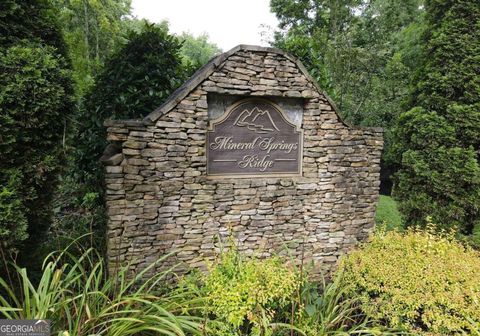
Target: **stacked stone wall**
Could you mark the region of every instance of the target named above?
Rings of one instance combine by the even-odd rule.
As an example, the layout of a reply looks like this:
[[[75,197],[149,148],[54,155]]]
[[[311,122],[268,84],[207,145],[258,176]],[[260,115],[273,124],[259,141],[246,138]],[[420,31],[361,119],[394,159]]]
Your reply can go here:
[[[108,213],[108,258],[111,271],[120,263],[129,262],[135,270],[142,269],[168,252],[177,252],[158,268],[181,262],[180,272],[196,267],[204,268],[206,260],[211,259],[219,245],[218,241],[231,234],[243,253],[268,256],[285,250],[299,262],[312,263],[314,276],[332,270],[339,256],[367,238],[373,227],[379,186],[380,156],[383,143],[381,130],[349,127],[340,120],[331,102],[316,86],[301,66],[292,58],[267,48],[257,49],[240,48],[217,64],[211,73],[176,103],[174,107],[154,120],[147,118],[143,121],[107,121],[108,140],[121,144],[121,152],[106,160],[106,198]],[[208,101],[211,94],[272,99],[278,97],[303,99],[303,171],[301,177],[265,178],[213,178],[206,175],[205,141],[209,124]]]

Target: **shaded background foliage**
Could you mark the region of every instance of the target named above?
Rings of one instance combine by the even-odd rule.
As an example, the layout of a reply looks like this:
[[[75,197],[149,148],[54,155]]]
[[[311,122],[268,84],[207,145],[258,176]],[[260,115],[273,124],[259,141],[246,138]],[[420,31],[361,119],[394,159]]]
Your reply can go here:
[[[118,45],[125,42],[124,34],[128,28],[127,24],[131,9],[131,0],[49,0],[57,11],[59,20],[61,24],[64,39],[68,47],[74,71],[73,76],[78,97],[81,98],[94,83],[94,74],[101,69],[106,60]]]
[[[204,33],[196,37],[195,37],[189,33],[182,33],[178,38],[182,43],[181,52],[184,65],[187,68],[197,69],[205,64],[215,55],[221,53],[221,49],[215,44],[208,41],[209,37],[208,34]]]

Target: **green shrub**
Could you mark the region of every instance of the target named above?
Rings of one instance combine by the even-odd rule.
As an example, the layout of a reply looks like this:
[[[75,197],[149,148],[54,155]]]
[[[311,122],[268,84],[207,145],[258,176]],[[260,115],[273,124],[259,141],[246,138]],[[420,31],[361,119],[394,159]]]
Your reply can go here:
[[[387,230],[396,229],[402,230],[403,226],[403,221],[395,200],[391,197],[383,195],[380,195],[379,200],[377,206],[375,220],[377,228],[386,228]]]
[[[250,331],[250,335],[260,335],[271,334],[273,327],[272,322],[275,317],[276,311],[288,306],[300,284],[299,276],[294,269],[285,265],[284,261],[276,257],[261,260],[254,258],[246,258],[241,256],[236,249],[232,249],[220,256],[219,260],[212,265],[209,273],[204,279],[204,289],[208,312],[227,323],[231,327],[230,330],[242,331]]]
[[[400,115],[395,131],[392,153],[399,168],[395,176],[393,194],[408,225],[426,225],[426,217],[430,216],[442,227],[457,227],[464,235],[471,235],[476,222],[480,221],[480,165],[478,148],[480,148],[480,89],[478,75],[480,50],[478,20],[480,13],[480,2],[476,0],[454,1],[429,0],[425,2],[427,25],[423,38],[424,46],[424,64],[419,68],[408,106],[410,110]]]
[[[281,259],[276,256],[261,260],[254,257],[244,257],[234,248],[227,252],[223,252],[211,266],[209,275],[196,271],[183,278],[172,296],[183,298],[179,301],[182,308],[205,321],[207,335],[217,336],[274,335],[278,336],[289,335],[319,336],[330,335],[397,335],[396,331],[379,325],[359,311],[359,299],[346,297],[341,274],[331,282],[321,283],[307,281],[306,276],[293,266],[289,266]]]
[[[62,162],[62,141],[65,130],[66,121],[72,113],[72,97],[70,75],[66,61],[55,48],[38,42],[24,40],[0,52],[0,188],[6,187],[14,177],[16,180],[14,193],[21,204],[11,204],[16,208],[19,224],[26,218],[28,222],[28,233],[36,239],[28,244],[33,249],[39,245],[49,225],[52,212],[51,199]],[[14,239],[8,239],[12,244],[21,242],[27,235],[19,235]],[[1,209],[0,218],[8,216],[4,211],[10,208],[5,204]]]
[[[28,237],[27,229],[28,225],[27,219],[25,215],[25,209],[21,197],[18,193],[19,184],[21,180],[19,172],[9,172],[9,177],[4,186],[0,183],[0,249],[7,251]],[[1,182],[4,179],[0,179]]]
[[[177,336],[199,334],[201,329],[199,319],[186,315],[184,311],[177,310],[178,305],[175,298],[159,294],[157,289],[165,284],[169,271],[160,272],[146,279],[145,275],[168,256],[163,257],[137,274],[132,274],[128,265],[119,268],[115,275],[107,275],[102,258],[94,249],[88,249],[78,258],[72,256],[68,250],[60,253],[53,253],[45,260],[43,272],[38,285],[33,284],[26,269],[15,266],[16,276],[18,276],[20,289],[17,294],[16,286],[0,278],[0,318],[17,319],[51,319],[53,334],[65,336],[100,335],[173,335]]]
[[[182,83],[186,76],[185,70],[182,66],[180,52],[181,44],[175,36],[169,34],[166,27],[151,25],[145,23],[139,33],[132,31],[127,34],[127,42],[108,59],[105,65],[95,78],[95,84],[87,94],[78,118],[78,128],[76,132],[76,146],[74,155],[75,173],[80,184],[85,184],[86,192],[102,192],[103,167],[98,161],[108,143],[106,139],[106,128],[102,125],[106,119],[141,119],[157,107]]]
[[[449,335],[474,334],[476,324],[480,323],[480,254],[454,240],[454,234],[432,234],[436,229],[430,224],[427,231],[422,231],[410,229],[403,234],[395,231],[376,234],[372,241],[359,250],[353,252],[341,261],[340,270],[344,272],[344,280],[348,295],[360,298],[362,310],[367,316],[377,320],[383,320],[390,327],[404,326],[414,333],[420,335]]]

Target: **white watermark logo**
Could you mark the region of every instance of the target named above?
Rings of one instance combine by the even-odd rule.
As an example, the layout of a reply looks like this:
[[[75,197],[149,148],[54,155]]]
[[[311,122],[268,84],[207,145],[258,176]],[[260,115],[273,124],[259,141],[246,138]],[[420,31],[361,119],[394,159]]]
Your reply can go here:
[[[51,336],[50,324],[50,320],[12,320],[0,319],[0,336]]]

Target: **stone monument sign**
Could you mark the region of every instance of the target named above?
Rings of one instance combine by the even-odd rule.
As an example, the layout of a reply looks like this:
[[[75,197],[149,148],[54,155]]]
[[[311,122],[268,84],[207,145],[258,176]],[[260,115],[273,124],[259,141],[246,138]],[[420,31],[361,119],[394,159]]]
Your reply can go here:
[[[180,271],[185,272],[194,267],[204,268],[206,261],[214,256],[219,240],[231,234],[243,253],[268,256],[285,250],[299,262],[312,263],[314,276],[335,268],[338,257],[365,239],[372,230],[379,187],[380,157],[383,144],[381,129],[352,127],[342,121],[334,104],[309,75],[301,63],[293,57],[278,49],[241,45],[214,58],[191,77],[158,108],[141,120],[111,120],[106,122],[110,150],[102,157],[105,165],[106,204],[108,212],[108,266],[113,273],[119,263],[129,263],[134,271],[141,270],[168,252],[177,252],[158,268],[180,263]]]

